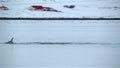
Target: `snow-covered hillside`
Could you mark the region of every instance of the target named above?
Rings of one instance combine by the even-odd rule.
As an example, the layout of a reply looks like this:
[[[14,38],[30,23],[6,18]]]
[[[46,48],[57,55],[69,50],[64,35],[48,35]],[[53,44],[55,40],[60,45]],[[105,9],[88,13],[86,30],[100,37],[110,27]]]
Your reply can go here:
[[[52,17],[50,18],[55,17],[63,17],[72,18],[74,17],[81,18],[85,17],[90,18],[97,17],[95,18],[100,18],[104,17],[111,18],[115,17],[119,18],[120,16],[120,0],[57,0],[53,1],[47,0],[1,0],[0,2],[0,6],[4,5],[8,7],[10,9],[8,10],[0,10],[0,17],[37,17],[39,18]],[[57,12],[41,11],[31,11],[27,9],[32,5],[41,5],[54,8],[60,11],[62,11],[62,13]],[[76,7],[72,9],[67,8],[63,7],[65,5],[75,5]]]

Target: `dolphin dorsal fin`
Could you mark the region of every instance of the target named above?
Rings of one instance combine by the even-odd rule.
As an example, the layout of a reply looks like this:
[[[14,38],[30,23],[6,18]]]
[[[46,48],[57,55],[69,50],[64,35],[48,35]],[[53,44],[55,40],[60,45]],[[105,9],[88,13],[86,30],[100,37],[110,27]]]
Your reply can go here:
[[[12,37],[10,41],[6,42],[6,44],[13,44],[14,43],[13,40],[15,38]]]
[[[14,40],[13,36],[10,41],[13,42],[13,38]]]

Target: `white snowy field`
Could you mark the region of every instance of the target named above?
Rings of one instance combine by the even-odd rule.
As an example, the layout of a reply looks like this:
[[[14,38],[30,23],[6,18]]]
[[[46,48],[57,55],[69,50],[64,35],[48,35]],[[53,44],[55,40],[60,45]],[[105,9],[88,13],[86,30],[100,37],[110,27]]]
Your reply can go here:
[[[67,20],[65,21],[61,20],[61,21],[54,20],[49,21],[37,20],[38,21],[32,20],[33,21],[28,20],[24,21],[25,20],[16,20],[18,21],[12,20],[0,20],[0,34],[1,32],[0,39],[0,45],[1,49],[5,48],[5,50],[0,51],[3,52],[7,52],[4,54],[9,55],[5,58],[10,59],[5,61],[7,62],[6,64],[11,62],[12,63],[7,65],[12,67],[10,68],[119,68],[120,66],[120,30],[120,22],[119,20],[111,21],[113,20],[105,21],[99,21],[95,20],[89,21],[90,20],[84,21],[77,20],[71,21]],[[79,44],[47,44],[31,43],[33,42],[64,42],[81,43]],[[12,37],[14,37],[14,42],[17,44],[8,45],[10,44],[4,44],[4,42],[8,41]]]
[[[120,0],[58,0],[52,1],[48,0],[44,1],[46,0],[4,0],[5,2],[0,1],[0,6],[3,5],[8,6],[9,10],[0,10],[0,17],[33,17],[40,18],[59,17],[72,18],[70,17],[75,18],[73,17],[80,18],[86,17],[89,18],[101,18],[105,17],[110,18],[115,18],[113,17],[119,18],[120,16]],[[45,6],[52,7],[60,11],[62,11],[62,13],[53,12],[41,11],[31,11],[27,9],[32,5],[41,5]],[[73,9],[66,8],[62,7],[65,5],[73,5],[77,6]]]

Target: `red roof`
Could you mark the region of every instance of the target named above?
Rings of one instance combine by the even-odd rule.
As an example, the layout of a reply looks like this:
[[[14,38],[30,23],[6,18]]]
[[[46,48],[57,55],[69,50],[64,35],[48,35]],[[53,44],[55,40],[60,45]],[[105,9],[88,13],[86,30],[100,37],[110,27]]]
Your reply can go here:
[[[38,9],[44,9],[44,7],[42,6],[32,6],[33,8]]]
[[[0,8],[8,8],[5,6],[0,6]]]
[[[0,9],[4,10],[8,10],[8,7],[4,6],[0,6]]]

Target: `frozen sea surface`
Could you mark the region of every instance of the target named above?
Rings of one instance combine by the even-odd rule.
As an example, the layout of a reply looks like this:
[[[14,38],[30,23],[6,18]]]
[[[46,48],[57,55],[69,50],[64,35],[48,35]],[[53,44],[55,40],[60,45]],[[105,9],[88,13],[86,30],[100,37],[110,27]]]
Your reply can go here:
[[[0,39],[0,54],[2,54],[3,55],[0,57],[5,58],[2,61],[6,59],[7,65],[16,68],[35,68],[44,67],[42,68],[49,67],[47,68],[52,67],[52,68],[59,67],[64,68],[62,67],[75,68],[75,67],[82,68],[101,68],[99,67],[106,68],[119,68],[120,66],[120,52],[119,54],[120,48],[120,22],[119,20],[113,20],[115,21],[110,20],[108,21],[104,20],[100,21],[95,20],[89,21],[90,20],[84,21],[77,20],[71,21],[68,20],[64,21],[52,20],[48,21],[38,20],[37,21],[31,20],[32,21],[26,20],[27,21],[21,20],[0,20],[0,34],[1,32]],[[3,43],[11,39],[11,37],[14,37],[14,40],[15,44],[5,44]],[[5,56],[7,57],[3,57],[2,57],[3,56]]]

